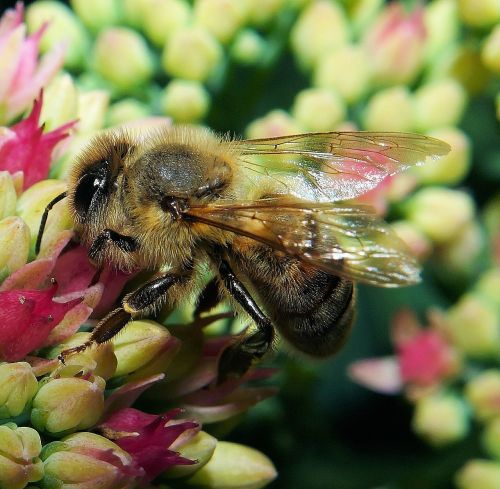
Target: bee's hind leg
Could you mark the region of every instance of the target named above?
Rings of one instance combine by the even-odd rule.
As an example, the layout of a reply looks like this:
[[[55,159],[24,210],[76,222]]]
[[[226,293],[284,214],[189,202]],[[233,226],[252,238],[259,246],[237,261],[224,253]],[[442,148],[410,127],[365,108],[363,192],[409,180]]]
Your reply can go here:
[[[199,295],[197,299],[196,306],[194,313],[194,317],[199,317],[202,313],[210,311],[213,308],[219,303],[221,299],[220,295],[219,282],[217,278],[212,278],[206,285],[202,291]]]

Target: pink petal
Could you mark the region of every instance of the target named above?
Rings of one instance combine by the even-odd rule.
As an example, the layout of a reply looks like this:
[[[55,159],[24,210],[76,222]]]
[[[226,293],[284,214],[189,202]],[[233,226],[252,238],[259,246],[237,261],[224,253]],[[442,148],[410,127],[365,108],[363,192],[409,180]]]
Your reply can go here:
[[[93,313],[93,317],[102,317],[109,312],[109,310],[113,308],[125,285],[129,280],[135,276],[137,272],[127,273],[107,267],[106,267],[98,280],[104,285],[104,290],[103,295],[99,303],[96,307]]]
[[[88,258],[87,251],[83,246],[78,246],[60,255],[53,270],[53,274],[59,286],[58,295],[64,296],[69,293],[86,290],[96,273],[96,268],[90,262]]]
[[[15,9],[7,9],[4,13],[0,19],[0,39],[8,33],[13,30],[23,22],[24,12],[24,3],[20,1],[15,4]]]
[[[351,364],[348,369],[348,374],[352,380],[376,392],[387,394],[395,394],[401,391],[403,387],[403,383],[401,377],[398,363],[396,357],[387,357],[383,358],[374,358],[357,361]]]

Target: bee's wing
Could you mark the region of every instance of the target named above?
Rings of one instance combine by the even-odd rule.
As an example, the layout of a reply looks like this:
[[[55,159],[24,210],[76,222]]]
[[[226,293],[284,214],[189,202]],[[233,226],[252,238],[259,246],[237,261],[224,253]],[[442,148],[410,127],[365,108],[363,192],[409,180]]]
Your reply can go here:
[[[256,201],[240,202],[229,202],[221,204],[195,206],[188,211],[188,215],[195,221],[226,230],[248,237],[299,259],[332,274],[371,284],[386,286],[409,285],[419,281],[419,267],[414,257],[410,255],[405,245],[391,229],[389,225],[377,217],[370,206],[333,203],[326,204],[301,201],[284,198],[273,198]]]
[[[322,202],[352,199],[374,188],[386,177],[397,173],[409,167],[423,163],[429,158],[434,158],[448,153],[450,149],[449,145],[439,140],[426,136],[414,134],[383,132],[329,132],[303,134],[263,139],[233,141],[241,155],[240,163],[249,170],[265,175],[282,184],[282,190],[276,189],[281,193],[288,193],[309,200]]]

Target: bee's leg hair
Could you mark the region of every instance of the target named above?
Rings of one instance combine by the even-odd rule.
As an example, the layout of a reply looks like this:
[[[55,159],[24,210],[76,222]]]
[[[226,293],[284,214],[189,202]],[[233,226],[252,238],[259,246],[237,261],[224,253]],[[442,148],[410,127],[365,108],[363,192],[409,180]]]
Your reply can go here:
[[[122,235],[110,229],[105,229],[95,238],[88,251],[88,255],[91,260],[96,260],[106,244],[110,242],[124,252],[130,253],[137,250],[138,244],[136,240],[130,236]]]
[[[48,216],[48,214],[55,204],[67,197],[67,192],[63,192],[58,195],[48,203],[44,210],[40,224],[36,242],[35,249],[35,253],[37,256],[40,250],[41,243],[46,223]]]
[[[194,313],[194,317],[199,317],[202,313],[210,311],[214,307],[221,301],[219,286],[219,282],[217,278],[214,278],[208,282],[198,297],[196,307]]]
[[[235,275],[228,262],[224,259],[220,259],[218,266],[219,275],[225,287],[232,296],[250,316],[255,322],[257,326],[256,331],[244,336],[237,342],[224,350],[219,362],[218,382],[220,383],[230,377],[238,377],[246,373],[248,369],[268,352],[272,345],[274,334],[274,329],[270,320],[261,310],[245,287]]]

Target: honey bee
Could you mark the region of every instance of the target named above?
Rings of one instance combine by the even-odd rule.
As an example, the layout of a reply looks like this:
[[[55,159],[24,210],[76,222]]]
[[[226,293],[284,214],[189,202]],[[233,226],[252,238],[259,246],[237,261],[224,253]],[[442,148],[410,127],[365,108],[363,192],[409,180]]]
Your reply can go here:
[[[80,241],[88,247],[88,255],[99,267],[106,263],[125,270],[141,269],[154,271],[153,278],[122,298],[121,305],[99,322],[87,343],[63,352],[61,357],[110,340],[134,317],[148,314],[167,304],[170,308],[199,289],[199,279],[205,263],[210,267],[214,278],[198,294],[195,315],[208,311],[226,296],[256,324],[224,351],[219,362],[219,379],[241,375],[272,348],[277,333],[297,351],[316,358],[332,355],[342,346],[353,323],[355,304],[355,281],[381,286],[405,286],[419,281],[419,266],[388,225],[375,215],[371,207],[350,201],[376,187],[386,177],[450,151],[447,143],[421,135],[396,133],[344,132],[313,133],[254,140],[232,140],[201,128],[178,126],[145,133],[114,129],[96,137],[77,159],[69,180],[68,190],[51,201],[44,212],[37,241],[38,251],[48,213],[54,204],[66,197]]]

